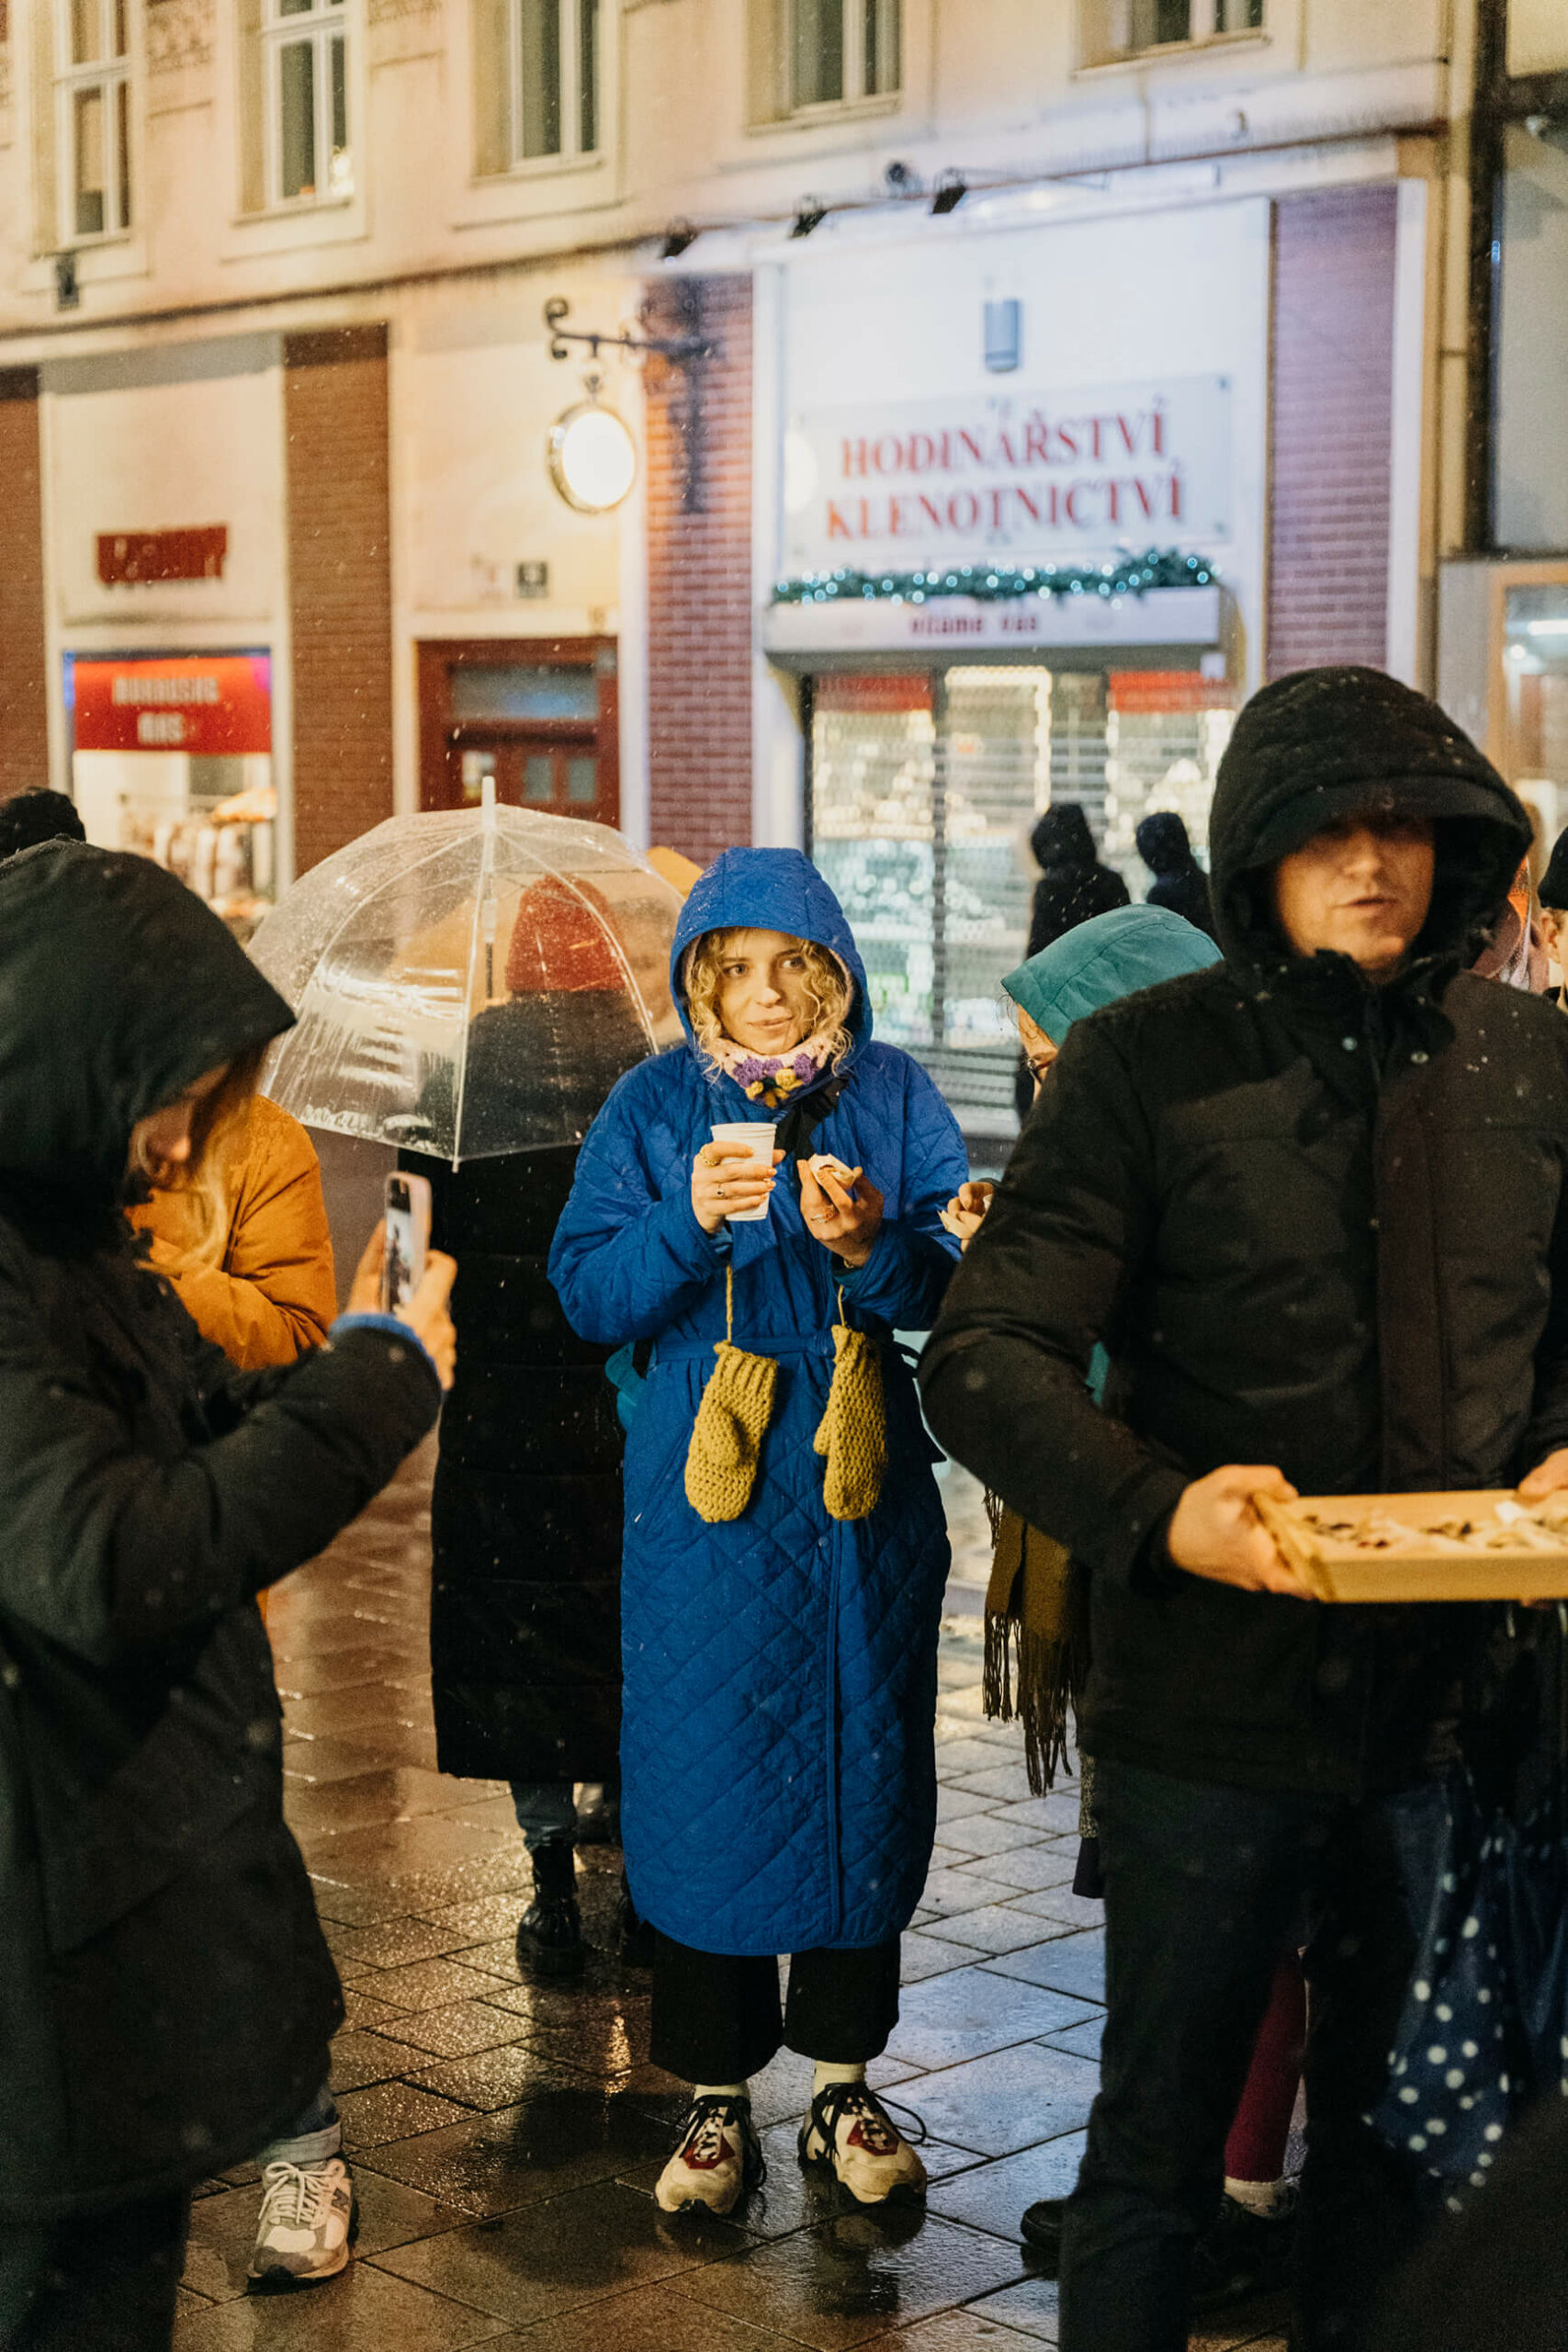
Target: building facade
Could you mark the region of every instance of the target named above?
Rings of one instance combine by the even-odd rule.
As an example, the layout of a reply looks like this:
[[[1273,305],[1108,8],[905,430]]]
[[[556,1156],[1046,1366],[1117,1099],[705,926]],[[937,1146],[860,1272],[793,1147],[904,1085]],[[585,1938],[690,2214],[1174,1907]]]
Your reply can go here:
[[[1022,946],[1032,825],[1052,797],[1078,798],[1136,890],[1138,816],[1179,808],[1201,848],[1212,777],[1237,702],[1264,678],[1314,661],[1359,660],[1469,693],[1450,649],[1490,629],[1480,673],[1503,662],[1485,532],[1524,530],[1531,565],[1562,549],[1549,381],[1560,8],[1543,0],[11,0],[0,62],[0,791],[47,779],[76,792],[94,832],[162,855],[243,923],[289,877],[393,810],[476,802],[489,775],[504,798],[592,816],[701,858],[743,839],[805,843],[835,880],[865,941],[884,1030],[927,1057],[974,1123],[1006,1119],[1010,1091],[995,983]],[[552,424],[583,404],[624,418],[638,455],[631,494],[602,512],[560,496],[546,448]],[[1505,222],[1497,351],[1476,353],[1471,97],[1480,75],[1475,167]],[[1496,499],[1477,507],[1472,393],[1482,362],[1500,386]]]

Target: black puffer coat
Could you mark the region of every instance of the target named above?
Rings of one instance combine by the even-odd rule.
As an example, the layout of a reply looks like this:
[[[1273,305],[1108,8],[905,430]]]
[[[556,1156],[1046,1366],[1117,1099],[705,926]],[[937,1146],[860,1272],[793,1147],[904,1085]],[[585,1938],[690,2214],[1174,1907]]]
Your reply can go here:
[[[1129,903],[1130,895],[1122,876],[1099,862],[1093,836],[1081,805],[1065,801],[1050,808],[1033,827],[1030,846],[1042,871],[1033,896],[1026,955],[1031,957],[1081,922]]]
[[[200,1076],[288,1024],[288,1011],[202,903],[149,862],[61,842],[26,852],[0,871],[0,2222],[54,2218],[177,2189],[252,2154],[319,2088],[342,2002],[299,1854],[283,1823],[279,1707],[254,1593],[320,1551],[378,1489],[434,1419],[439,1389],[422,1351],[371,1326],[287,1369],[239,1374],[199,1335],[168,1284],[138,1263],[118,1201],[132,1125]]]
[[[978,1237],[953,1283],[922,1369],[926,1408],[938,1438],[1029,1521],[1060,1537],[1091,1571],[1093,1663],[1081,1726],[1089,1752],[1239,1785],[1348,1792],[1416,1775],[1438,1758],[1481,1611],[1441,1607],[1332,1608],[1240,1591],[1179,1573],[1164,1558],[1163,1531],[1186,1482],[1226,1463],[1278,1464],[1304,1493],[1506,1485],[1568,1439],[1568,1035],[1555,1009],[1465,973],[1479,925],[1495,918],[1529,836],[1528,819],[1499,776],[1432,704],[1374,672],[1306,673],[1267,688],[1244,712],[1222,769],[1211,833],[1224,965],[1137,995],[1074,1025]],[[1378,991],[1343,957],[1288,958],[1267,912],[1268,867],[1382,785],[1437,821],[1438,869],[1431,911],[1408,974]],[[1113,1362],[1107,1412],[1096,1412],[1083,1383],[1097,1338]]]
[[[407,1161],[433,1182],[434,1239],[459,1261],[452,1309],[458,1336],[458,1374],[443,1412],[433,1506],[432,1663],[439,1765],[452,1775],[530,1781],[603,1781],[618,1777],[620,1722],[621,1429],[604,1367],[608,1351],[576,1338],[545,1271],[550,1245],[576,1170],[576,1148],[569,1146],[467,1161],[457,1170],[423,1158]],[[644,1057],[647,1040],[619,999],[585,993],[518,996],[479,1015],[470,1036],[468,1085],[500,1113],[509,1091],[535,1087],[547,1035],[570,1069],[570,1123],[585,1128],[621,1072]]]

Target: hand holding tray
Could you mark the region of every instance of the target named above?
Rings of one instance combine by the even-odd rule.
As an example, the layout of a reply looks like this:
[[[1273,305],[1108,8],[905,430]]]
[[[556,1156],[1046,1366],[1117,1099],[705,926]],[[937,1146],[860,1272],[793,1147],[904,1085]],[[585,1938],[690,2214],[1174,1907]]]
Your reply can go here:
[[[1286,1504],[1258,1494],[1253,1505],[1284,1555],[1325,1601],[1354,1602],[1487,1600],[1521,1601],[1568,1599],[1568,1493],[1556,1493],[1528,1508],[1512,1489],[1371,1495],[1303,1497]]]

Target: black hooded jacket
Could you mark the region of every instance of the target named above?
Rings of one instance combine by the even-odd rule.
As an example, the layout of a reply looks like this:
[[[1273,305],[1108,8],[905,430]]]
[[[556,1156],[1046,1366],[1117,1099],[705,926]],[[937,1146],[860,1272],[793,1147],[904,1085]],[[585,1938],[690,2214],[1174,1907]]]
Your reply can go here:
[[[283,1823],[279,1707],[254,1593],[317,1553],[374,1495],[435,1417],[440,1392],[422,1351],[371,1326],[286,1369],[240,1374],[201,1338],[168,1283],[140,1264],[118,1205],[132,1125],[191,1083],[289,1025],[289,1010],[202,903],[149,861],[51,842],[0,868],[0,2222],[46,2220],[175,2190],[252,2154],[318,2090],[342,2003],[299,1854]]]
[[[1331,1608],[1232,1589],[1177,1572],[1164,1555],[1163,1531],[1187,1481],[1228,1463],[1278,1464],[1303,1493],[1495,1487],[1511,1483],[1568,1438],[1568,1033],[1554,1009],[1462,969],[1500,908],[1529,834],[1525,813],[1494,770],[1434,705],[1376,672],[1301,673],[1263,690],[1244,711],[1222,766],[1210,833],[1224,964],[1125,1000],[1074,1025],[976,1242],[953,1280],[921,1370],[926,1409],[939,1440],[1032,1523],[1061,1538],[1090,1570],[1093,1658],[1081,1726],[1085,1748],[1201,1780],[1345,1794],[1412,1778],[1438,1759],[1459,1675],[1476,1651],[1479,1611],[1448,1607]],[[1382,794],[1436,820],[1437,868],[1431,910],[1404,977],[1378,990],[1345,957],[1289,956],[1269,913],[1269,867],[1324,826]],[[1098,1339],[1112,1358],[1107,1411],[1095,1410],[1083,1382]]]
[[[1130,895],[1122,876],[1099,862],[1093,836],[1081,805],[1064,801],[1048,808],[1033,827],[1030,845],[1042,872],[1034,889],[1026,954],[1031,957],[1082,922],[1128,903]]]
[[[1213,937],[1217,937],[1208,880],[1196,861],[1182,818],[1174,811],[1158,811],[1140,820],[1135,831],[1136,847],[1154,877],[1146,895],[1148,903],[1177,913]]]

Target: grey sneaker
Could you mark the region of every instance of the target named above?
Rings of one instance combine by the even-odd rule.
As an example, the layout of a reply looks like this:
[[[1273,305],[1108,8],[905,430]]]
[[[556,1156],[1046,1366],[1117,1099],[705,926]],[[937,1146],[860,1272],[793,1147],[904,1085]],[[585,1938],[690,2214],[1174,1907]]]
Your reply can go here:
[[[301,2165],[280,2160],[266,2165],[264,2174],[265,2192],[248,2277],[248,2291],[265,2292],[311,2285],[337,2276],[345,2268],[357,2228],[357,2211],[351,2173],[340,2155]]]

